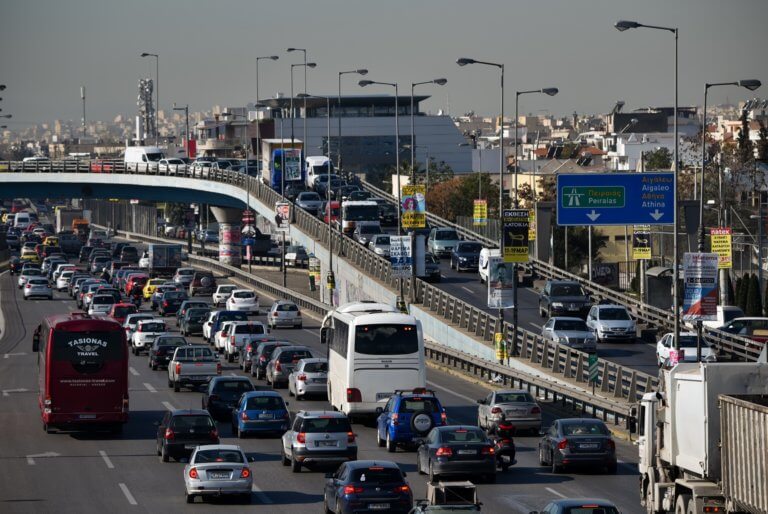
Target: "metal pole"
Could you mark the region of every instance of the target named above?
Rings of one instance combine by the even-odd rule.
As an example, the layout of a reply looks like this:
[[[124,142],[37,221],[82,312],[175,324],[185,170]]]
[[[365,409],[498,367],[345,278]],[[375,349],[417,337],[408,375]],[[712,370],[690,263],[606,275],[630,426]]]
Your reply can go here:
[[[412,82],[411,86],[410,109],[411,135],[410,141],[411,149],[410,163],[411,169],[411,184],[415,184],[415,173],[414,169],[415,155],[415,143],[414,120],[414,89],[416,84]]]
[[[303,148],[302,146],[303,151],[300,154],[304,153],[305,158],[306,156],[306,149],[308,144],[307,139],[307,120],[306,99],[306,95],[303,100]],[[304,94],[307,95],[307,53],[306,48],[303,52],[304,56],[304,61],[303,65],[304,69]],[[300,163],[300,168],[303,167],[303,163]],[[330,158],[330,154],[328,157]]]
[[[705,84],[705,90],[703,110],[702,137],[702,153],[701,172],[699,192],[699,225],[698,252],[703,254],[705,247],[704,206],[704,182],[706,155],[706,117],[707,103],[709,84]],[[696,357],[696,362],[701,362],[702,344],[702,338],[703,320],[698,319],[696,325],[697,334]]]
[[[674,28],[675,48],[675,85],[674,108],[674,184],[675,188],[674,195],[673,208],[674,212],[673,221],[674,232],[673,237],[673,272],[674,338],[675,349],[679,352],[680,348],[679,333],[680,335],[680,307],[678,286],[679,264],[678,229],[678,198],[679,194],[678,187],[679,150],[678,129],[678,28]]]
[[[588,228],[588,280],[591,281],[593,276],[592,271],[592,225],[589,225]]]
[[[290,70],[290,83],[291,93],[290,104],[291,126],[291,148],[294,148],[295,143],[294,142],[294,104],[293,106],[294,98],[293,76],[293,72],[295,65],[291,63]],[[285,172],[284,167],[281,171],[281,174],[284,178]]]
[[[398,84],[394,82],[395,94],[395,149],[396,163],[397,183],[398,205],[398,236],[402,236],[401,210],[402,210],[401,188],[400,169],[400,160],[399,156],[400,152],[399,137],[399,101]],[[399,293],[400,301],[404,303],[404,281],[401,277],[399,280]],[[412,265],[412,271],[414,268]]]
[[[328,144],[328,153],[329,151],[327,166],[328,184],[330,185],[331,166],[330,153],[331,123],[330,119],[331,115],[330,110],[330,97],[326,97],[327,105],[327,122]],[[330,222],[330,212],[328,218],[329,250],[329,271],[332,277],[333,273],[333,241]],[[329,304],[333,307],[333,289],[329,289]],[[327,188],[328,197],[330,198],[330,186]],[[327,208],[330,211],[330,203]]]
[[[337,136],[338,140],[337,149],[337,169],[338,173],[341,173],[341,161],[342,147],[341,124],[341,79],[343,72],[338,72],[338,86],[337,109],[336,115],[337,117],[338,127]],[[330,140],[329,142],[329,154],[330,152]],[[328,157],[330,161],[330,154]]]
[[[499,205],[498,218],[500,225],[503,223],[503,206],[504,184],[503,176],[505,167],[504,144],[504,64],[501,64],[500,83],[501,96],[500,103],[501,114],[500,121],[500,136],[499,140],[500,150],[499,173]],[[502,335],[502,341],[504,341],[504,309],[498,309],[499,326],[499,330]],[[500,255],[503,260],[503,225],[499,232],[499,249]],[[506,347],[505,341],[503,343]]]
[[[155,143],[157,147],[159,144],[159,126],[158,122],[159,102],[159,55],[155,54],[154,56],[156,60],[156,73],[155,104],[156,102],[155,111]]]
[[[85,86],[81,86],[81,90],[82,108],[83,112],[82,123],[82,130],[83,138],[87,137],[86,136],[86,105]]]

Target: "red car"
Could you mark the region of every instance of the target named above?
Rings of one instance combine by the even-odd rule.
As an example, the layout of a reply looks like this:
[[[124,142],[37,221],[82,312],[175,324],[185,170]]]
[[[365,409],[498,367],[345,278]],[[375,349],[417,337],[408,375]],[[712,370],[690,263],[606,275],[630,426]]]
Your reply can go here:
[[[138,312],[137,308],[134,304],[130,303],[116,303],[111,308],[108,315],[117,321],[122,325],[129,314],[133,314]]]

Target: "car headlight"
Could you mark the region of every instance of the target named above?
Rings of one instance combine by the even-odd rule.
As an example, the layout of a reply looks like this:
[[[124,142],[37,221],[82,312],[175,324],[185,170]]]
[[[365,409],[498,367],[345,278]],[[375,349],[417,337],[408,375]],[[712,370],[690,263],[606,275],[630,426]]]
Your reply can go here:
[[[384,253],[382,248],[380,248],[376,247],[375,249],[374,247],[374,252],[379,255],[383,254]]]
[[[561,308],[563,307],[563,303],[561,302],[552,302],[551,306],[555,308]]]
[[[558,338],[558,342],[563,344],[567,344],[568,342],[568,338],[564,336],[559,336]]]
[[[465,257],[459,257],[459,261],[464,262],[468,261],[467,260],[467,258]]]

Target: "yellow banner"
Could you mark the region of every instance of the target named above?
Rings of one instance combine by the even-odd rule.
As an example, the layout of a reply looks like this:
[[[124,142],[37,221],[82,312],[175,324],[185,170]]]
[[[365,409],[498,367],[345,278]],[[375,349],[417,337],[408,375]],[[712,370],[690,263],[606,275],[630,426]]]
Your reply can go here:
[[[473,207],[473,226],[487,226],[487,200],[481,199],[475,199]]]
[[[529,235],[528,237],[530,243],[536,240],[536,219],[535,210],[531,209],[529,217]]]
[[[732,239],[731,228],[714,228],[710,230],[711,248],[711,253],[718,253],[718,269],[727,269],[732,268]]]
[[[529,259],[528,250],[529,220],[530,210],[517,209],[512,210],[504,210],[502,218],[503,226],[503,261],[506,263],[519,263],[528,262]]]
[[[402,228],[424,228],[426,225],[426,207],[425,192],[426,190],[424,185],[412,185],[408,186],[402,186],[401,191],[401,196]]]
[[[633,230],[632,247],[632,256],[633,260],[650,260],[652,256],[652,253],[650,241],[650,225],[636,225]]]

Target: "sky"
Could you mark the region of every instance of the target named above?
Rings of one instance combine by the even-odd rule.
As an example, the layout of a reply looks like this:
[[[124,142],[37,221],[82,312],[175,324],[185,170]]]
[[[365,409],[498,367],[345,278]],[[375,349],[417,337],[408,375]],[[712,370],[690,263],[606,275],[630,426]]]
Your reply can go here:
[[[434,113],[497,115],[500,110],[499,70],[479,65],[460,67],[454,63],[459,56],[505,64],[505,114],[514,114],[515,91],[558,86],[558,96],[528,95],[521,97],[520,113],[565,115],[609,112],[618,99],[626,102],[625,110],[674,103],[674,38],[672,33],[648,29],[617,31],[613,26],[618,19],[679,28],[679,105],[701,105],[705,83],[755,78],[767,84],[754,93],[734,87],[710,89],[709,105],[768,96],[768,0],[271,0],[0,0],[0,83],[8,87],[0,93],[2,114],[12,113],[13,120],[2,120],[11,128],[58,119],[79,121],[81,114],[80,85],[86,85],[88,119],[111,120],[116,114],[136,115],[137,81],[142,77],[155,77],[155,59],[138,57],[142,52],[159,53],[159,103],[162,110],[189,103],[191,112],[209,110],[215,105],[240,106],[256,100],[255,56],[278,55],[279,61],[260,61],[260,97],[290,92],[290,64],[303,62],[302,52],[286,53],[288,47],[307,48],[309,61],[318,63],[308,74],[308,93],[337,95],[339,71],[368,67],[368,80],[399,83],[400,94],[409,95],[411,83],[447,77],[447,86],[417,86],[416,93],[432,95],[421,109]],[[343,76],[343,94],[392,94],[394,88],[383,86],[358,87],[356,75]],[[303,91],[303,73],[295,68],[295,94]]]

